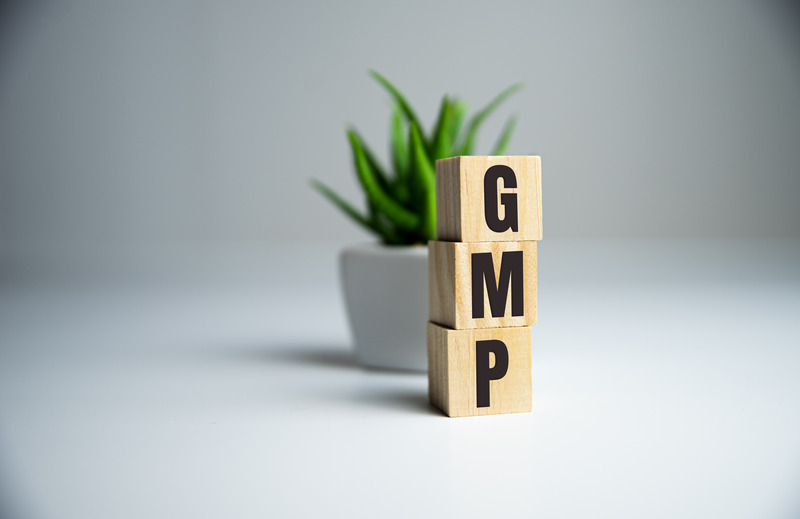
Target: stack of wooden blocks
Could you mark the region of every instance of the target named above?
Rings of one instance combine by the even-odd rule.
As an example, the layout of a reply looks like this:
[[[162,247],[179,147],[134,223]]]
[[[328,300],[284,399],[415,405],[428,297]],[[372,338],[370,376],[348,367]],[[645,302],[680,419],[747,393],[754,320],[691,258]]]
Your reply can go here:
[[[429,317],[428,330],[429,392],[431,403],[451,417],[523,412],[532,411],[531,330],[537,319],[537,243],[542,237],[541,164],[539,156],[470,156],[438,160],[436,164],[437,226],[438,240],[429,242]]]

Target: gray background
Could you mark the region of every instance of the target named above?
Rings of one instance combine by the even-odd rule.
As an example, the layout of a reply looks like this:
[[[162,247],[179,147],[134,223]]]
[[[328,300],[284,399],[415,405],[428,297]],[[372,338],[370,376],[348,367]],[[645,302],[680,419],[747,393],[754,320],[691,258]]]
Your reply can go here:
[[[66,2],[24,0],[0,3],[0,518],[23,519],[281,517],[410,517],[425,511],[444,517],[655,517],[796,518],[800,509],[800,348],[800,170],[800,8],[793,2],[401,2],[278,2],[198,1]],[[478,152],[488,152],[505,118],[515,112],[521,119],[510,153],[543,156],[544,240],[538,245],[538,322],[533,331],[534,413],[484,419],[447,420],[428,407],[426,374],[361,370],[355,363],[335,258],[343,244],[371,239],[308,187],[315,176],[362,204],[343,131],[354,123],[384,157],[389,111],[388,95],[366,74],[373,67],[397,83],[429,123],[444,92],[459,94],[477,108],[514,81],[527,85],[486,126]]]
[[[6,257],[44,255],[48,247],[144,247],[154,244],[194,245],[329,240],[343,242],[367,238],[308,187],[308,178],[319,177],[359,204],[363,200],[352,172],[344,131],[352,122],[385,157],[389,109],[387,94],[365,74],[369,67],[381,71],[403,89],[427,121],[432,120],[442,92],[458,93],[475,109],[512,82],[521,81],[527,86],[487,124],[479,151],[487,153],[507,114],[518,113],[520,121],[510,154],[542,154],[546,239],[800,237],[800,180],[796,158],[800,135],[800,57],[796,6],[777,2],[549,3],[479,2],[227,2],[162,0],[155,2],[16,2],[4,7],[0,64],[0,235]]]

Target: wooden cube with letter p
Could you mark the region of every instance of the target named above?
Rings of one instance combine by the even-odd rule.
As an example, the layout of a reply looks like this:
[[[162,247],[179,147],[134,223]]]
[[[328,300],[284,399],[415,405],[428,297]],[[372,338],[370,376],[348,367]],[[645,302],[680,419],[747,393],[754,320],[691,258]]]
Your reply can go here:
[[[513,242],[479,242],[467,243],[431,241],[429,245],[429,320],[448,327],[458,329],[488,328],[536,325],[537,316],[537,245],[535,241]]]
[[[429,322],[428,329],[429,395],[431,403],[452,417],[528,412],[532,411],[531,332],[530,327],[454,330]]]
[[[437,235],[439,240],[459,242],[509,241],[542,240],[541,159],[537,156],[462,156],[436,161]]]

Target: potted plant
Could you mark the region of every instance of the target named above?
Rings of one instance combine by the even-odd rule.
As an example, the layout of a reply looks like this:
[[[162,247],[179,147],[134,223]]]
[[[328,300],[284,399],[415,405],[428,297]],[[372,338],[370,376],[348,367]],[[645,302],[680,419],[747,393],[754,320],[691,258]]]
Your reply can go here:
[[[387,91],[393,100],[390,139],[391,166],[385,168],[355,130],[351,128],[347,133],[353,156],[355,172],[366,196],[366,211],[360,211],[318,180],[312,182],[313,186],[354,221],[378,236],[380,243],[357,245],[346,248],[340,256],[342,281],[358,362],[368,366],[400,369],[427,370],[426,340],[427,302],[427,242],[436,238],[435,160],[472,153],[481,125],[498,106],[522,86],[517,83],[503,91],[484,108],[467,120],[467,106],[462,100],[444,95],[435,124],[430,132],[426,131],[405,96],[383,76],[374,71],[369,72]],[[515,126],[515,118],[510,117],[504,126],[491,155],[504,155]]]

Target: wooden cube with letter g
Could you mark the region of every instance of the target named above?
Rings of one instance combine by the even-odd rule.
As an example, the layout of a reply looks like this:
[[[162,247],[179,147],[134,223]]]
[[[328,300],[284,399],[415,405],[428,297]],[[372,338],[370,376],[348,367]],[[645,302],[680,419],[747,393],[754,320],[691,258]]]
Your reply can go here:
[[[437,234],[438,240],[460,242],[513,241],[542,240],[541,160],[539,156],[463,156],[437,160],[436,165]]]
[[[429,394],[431,403],[451,417],[527,412],[532,411],[531,338],[531,329],[527,327],[457,330],[449,329],[433,323],[428,323]]]

